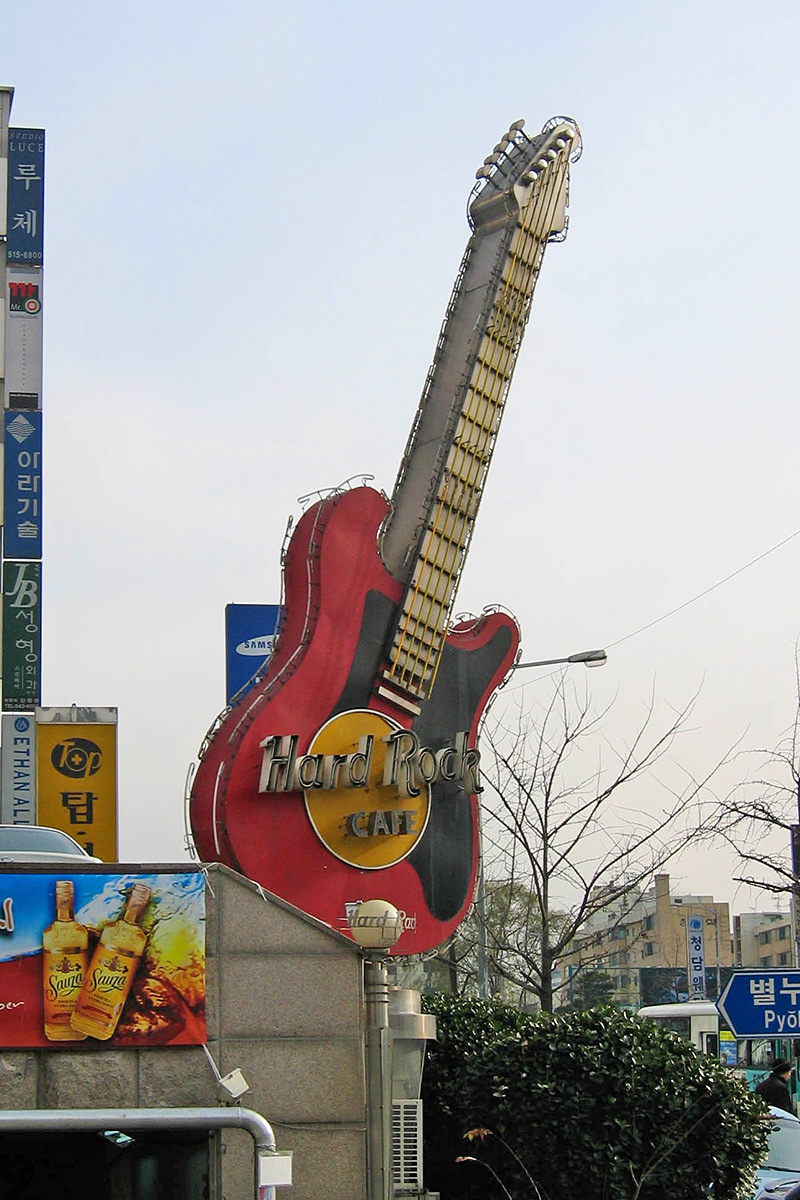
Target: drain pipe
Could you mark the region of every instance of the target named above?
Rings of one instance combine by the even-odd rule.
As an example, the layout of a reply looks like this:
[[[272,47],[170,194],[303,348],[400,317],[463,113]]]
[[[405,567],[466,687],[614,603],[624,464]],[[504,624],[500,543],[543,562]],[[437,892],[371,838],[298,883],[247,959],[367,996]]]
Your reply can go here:
[[[188,1130],[208,1130],[226,1128],[241,1128],[250,1134],[254,1141],[257,1167],[254,1200],[275,1200],[275,1186],[291,1185],[291,1152],[277,1152],[275,1134],[266,1119],[254,1110],[237,1107],[211,1107],[206,1108],[92,1109],[34,1110],[0,1110],[0,1133],[65,1133],[113,1130],[148,1131],[169,1129]]]

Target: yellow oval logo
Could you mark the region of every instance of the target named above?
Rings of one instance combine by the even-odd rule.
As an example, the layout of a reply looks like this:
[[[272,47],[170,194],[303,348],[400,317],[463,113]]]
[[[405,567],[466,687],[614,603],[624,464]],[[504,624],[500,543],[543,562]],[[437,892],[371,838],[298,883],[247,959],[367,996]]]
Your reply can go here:
[[[402,794],[408,790],[386,780],[392,776],[392,761],[387,765],[387,755],[393,753],[393,741],[402,727],[384,715],[367,710],[354,710],[334,716],[316,734],[304,760],[312,772],[316,764],[324,764],[325,780],[303,779],[306,810],[315,832],[326,847],[341,860],[361,869],[381,869],[397,863],[408,854],[424,832],[430,810],[430,785],[422,782],[417,795]]]

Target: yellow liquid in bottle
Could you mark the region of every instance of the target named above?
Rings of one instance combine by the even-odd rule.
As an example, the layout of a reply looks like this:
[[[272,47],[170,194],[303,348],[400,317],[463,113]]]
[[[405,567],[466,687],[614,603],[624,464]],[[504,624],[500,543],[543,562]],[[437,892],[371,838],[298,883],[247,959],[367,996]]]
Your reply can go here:
[[[49,1041],[83,1041],[86,1035],[72,1026],[71,1017],[84,981],[88,955],[88,929],[73,919],[73,884],[69,881],[56,881],[56,919],[42,934],[44,1033]]]
[[[101,1040],[109,1040],[115,1032],[133,981],[139,961],[146,945],[146,935],[137,923],[150,894],[150,888],[137,883],[132,889],[123,918],[105,926],[85,976],[82,987],[70,1019],[73,1030]]]

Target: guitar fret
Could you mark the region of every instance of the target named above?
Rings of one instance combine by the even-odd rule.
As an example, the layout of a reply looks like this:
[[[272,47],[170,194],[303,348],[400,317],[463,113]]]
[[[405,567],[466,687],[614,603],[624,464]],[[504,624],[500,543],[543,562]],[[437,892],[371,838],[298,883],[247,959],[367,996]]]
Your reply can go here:
[[[498,267],[493,297],[479,332],[479,342],[448,445],[434,499],[396,627],[386,677],[397,680],[422,700],[429,694],[443,644],[452,604],[475,524],[478,506],[489,466],[547,241],[563,206],[571,143],[563,143],[548,171],[531,189],[508,235],[505,253]]]

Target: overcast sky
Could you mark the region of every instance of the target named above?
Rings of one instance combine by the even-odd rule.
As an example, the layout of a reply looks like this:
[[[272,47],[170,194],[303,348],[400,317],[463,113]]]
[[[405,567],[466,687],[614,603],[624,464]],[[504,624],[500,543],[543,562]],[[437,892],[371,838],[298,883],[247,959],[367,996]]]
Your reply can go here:
[[[465,208],[476,170],[511,121],[524,116],[530,132],[558,113],[577,119],[586,148],[572,175],[569,237],[548,250],[458,601],[461,612],[500,603],[519,617],[527,660],[606,646],[609,665],[586,676],[599,705],[618,693],[607,741],[624,744],[654,693],[660,720],[699,694],[675,763],[699,774],[730,749],[774,745],[796,713],[794,646],[800,634],[800,536],[666,620],[635,633],[798,532],[798,153],[800,10],[795,3],[506,3],[494,12],[473,0],[397,4],[147,0],[136,6],[44,0],[2,9],[0,80],[16,88],[10,124],[47,129],[46,247],[45,251],[43,703],[119,707],[121,855],[127,861],[173,861],[185,857],[182,796],[187,769],[224,699],[224,604],[278,601],[280,549],[288,517],[299,513],[298,497],[366,472],[390,492],[467,235]],[[753,902],[732,883],[733,859],[689,856],[671,870],[678,889],[730,899],[737,911]],[[535,670],[526,676],[526,703],[540,703],[552,682]],[[717,782],[720,793],[748,769],[743,761]],[[655,782],[635,803],[659,804]]]

